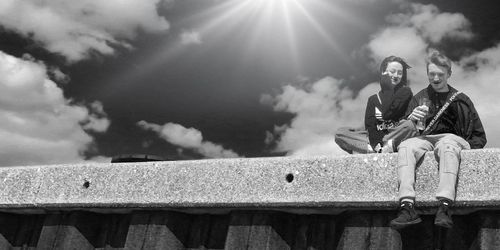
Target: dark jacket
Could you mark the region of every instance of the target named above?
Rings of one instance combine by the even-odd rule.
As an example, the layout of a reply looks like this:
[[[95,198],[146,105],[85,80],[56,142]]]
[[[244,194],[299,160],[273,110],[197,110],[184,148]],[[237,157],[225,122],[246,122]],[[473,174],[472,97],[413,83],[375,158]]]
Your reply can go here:
[[[487,141],[484,129],[478,114],[472,102],[468,96],[463,93],[459,93],[454,100],[430,129],[428,134],[434,134],[451,133],[459,136],[466,140],[470,145],[472,149],[483,148]],[[429,85],[428,87],[422,90],[413,97],[408,106],[405,116],[409,116],[412,112],[414,108],[418,106],[418,100],[423,97],[427,97],[430,101],[429,114],[426,120],[426,124],[429,124],[432,119],[442,106],[437,99],[438,93]],[[448,85],[450,90],[448,93],[446,101],[458,90]]]
[[[380,81],[381,89],[379,95],[382,103],[381,104],[376,94],[369,97],[365,113],[365,128],[368,132],[370,144],[373,148],[379,143],[382,145],[382,137],[388,133],[388,129],[396,126],[401,119],[405,117],[405,112],[410,101],[413,95],[409,87],[402,83],[395,86],[391,85],[389,77],[383,76]]]

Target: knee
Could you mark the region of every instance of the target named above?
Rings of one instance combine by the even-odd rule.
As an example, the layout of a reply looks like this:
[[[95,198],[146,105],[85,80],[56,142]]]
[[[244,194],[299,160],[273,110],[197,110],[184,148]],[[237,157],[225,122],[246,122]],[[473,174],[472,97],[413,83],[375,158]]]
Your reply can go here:
[[[401,143],[398,147],[398,151],[399,153],[398,157],[411,157],[417,160],[421,159],[427,151],[423,148],[422,144],[422,140],[420,140],[416,138],[409,138]]]
[[[417,141],[415,138],[411,138],[407,139],[401,142],[398,147],[398,152],[399,150],[399,149],[404,148],[409,149],[413,148],[414,144],[415,146]]]
[[[350,128],[346,127],[342,127],[338,128],[335,132],[335,136],[336,138],[340,135],[346,134],[345,133],[350,131]]]
[[[416,126],[412,123],[414,122],[408,121],[407,122],[403,122],[399,123],[399,127],[400,126],[406,129],[410,128],[414,128]]]
[[[343,141],[342,139],[342,135],[344,135],[345,130],[340,130],[343,128],[341,128],[336,131],[334,136],[335,142],[339,143],[339,141]]]
[[[461,151],[461,147],[456,141],[452,140],[443,140],[439,142],[438,142],[435,148],[434,152],[439,155],[440,154],[445,152],[460,153]]]

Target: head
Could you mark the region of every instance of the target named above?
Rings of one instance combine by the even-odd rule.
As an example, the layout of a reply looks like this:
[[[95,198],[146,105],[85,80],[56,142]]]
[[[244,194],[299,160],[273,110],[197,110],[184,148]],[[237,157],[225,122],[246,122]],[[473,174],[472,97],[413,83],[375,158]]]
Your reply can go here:
[[[431,51],[426,59],[426,65],[428,78],[430,84],[436,92],[448,92],[448,84],[447,80],[451,75],[452,71],[451,70],[451,60],[438,51],[434,50]]]
[[[389,56],[382,60],[380,67],[380,71],[381,75],[384,74],[388,74],[391,80],[392,85],[396,85],[401,83],[404,85],[408,84],[407,83],[407,69],[411,68],[402,58],[394,56]]]

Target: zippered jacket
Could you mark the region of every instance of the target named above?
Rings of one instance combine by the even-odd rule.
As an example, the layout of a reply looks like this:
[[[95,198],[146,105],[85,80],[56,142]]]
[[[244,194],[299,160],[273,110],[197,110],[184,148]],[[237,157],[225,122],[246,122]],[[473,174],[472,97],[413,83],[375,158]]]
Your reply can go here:
[[[459,93],[448,107],[429,130],[428,134],[434,134],[451,133],[459,136],[466,140],[470,145],[472,149],[483,148],[487,141],[483,126],[478,114],[470,98],[465,93]],[[429,108],[429,114],[426,119],[426,124],[429,124],[432,119],[441,108],[441,106],[437,101],[437,93],[430,85],[416,94],[411,100],[407,108],[405,116],[407,118],[418,105],[418,100],[424,97],[429,98],[431,105]],[[448,101],[453,94],[457,92],[457,90],[449,85],[448,86],[450,91],[448,92],[446,101]]]
[[[365,128],[367,131],[370,144],[374,149],[377,144],[383,145],[382,140],[385,135],[389,133],[388,129],[395,127],[401,119],[406,117],[405,114],[408,104],[411,99],[413,94],[410,88],[402,83],[392,87],[389,76],[382,76],[380,81],[381,89],[377,97],[377,94],[370,96],[367,102],[367,106],[365,112]]]

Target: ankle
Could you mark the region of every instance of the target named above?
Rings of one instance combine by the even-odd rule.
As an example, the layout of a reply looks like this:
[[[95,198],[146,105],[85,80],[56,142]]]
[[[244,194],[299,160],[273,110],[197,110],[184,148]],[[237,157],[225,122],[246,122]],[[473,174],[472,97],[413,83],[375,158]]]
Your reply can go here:
[[[440,205],[447,206],[445,207],[450,207],[453,203],[453,201],[447,198],[438,198],[438,199],[440,203]]]
[[[413,198],[401,198],[400,200],[400,204],[409,203],[412,205],[413,205],[415,201],[414,200]]]

